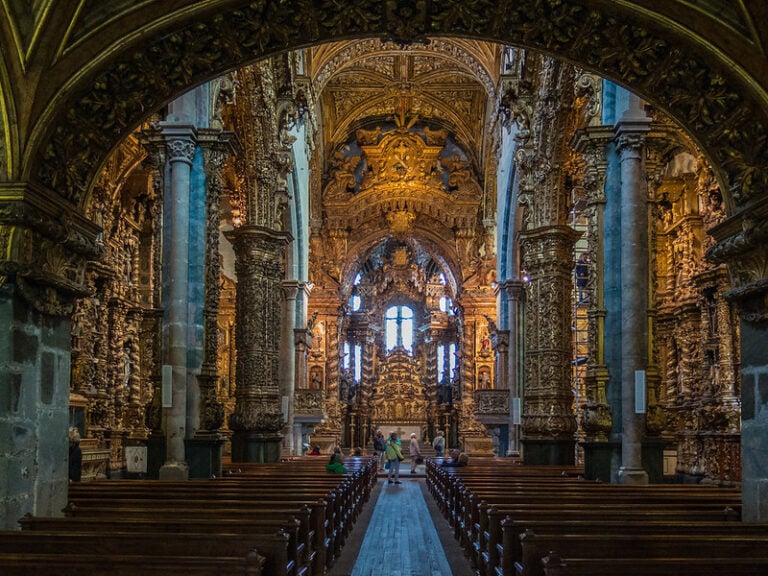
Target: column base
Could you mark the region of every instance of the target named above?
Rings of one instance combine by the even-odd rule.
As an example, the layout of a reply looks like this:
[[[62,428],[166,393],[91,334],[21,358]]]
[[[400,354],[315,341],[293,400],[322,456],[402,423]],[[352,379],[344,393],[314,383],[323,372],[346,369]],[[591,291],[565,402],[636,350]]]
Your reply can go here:
[[[549,440],[523,439],[521,442],[523,446],[523,462],[527,465],[574,465],[575,461],[575,440],[570,439],[564,440]]]
[[[198,432],[194,438],[185,440],[185,453],[187,461],[189,465],[189,477],[195,479],[217,477],[222,476],[222,447],[225,441],[223,437],[215,432]]]
[[[162,466],[159,471],[159,479],[163,480],[180,481],[189,479],[189,467],[186,462],[168,462]]]
[[[237,431],[233,433],[231,441],[232,445],[232,454],[231,458],[232,462],[253,462],[257,463],[278,462],[280,459],[282,435],[278,433],[264,433],[249,431]]]
[[[664,483],[664,448],[670,443],[660,438],[645,438],[642,443],[642,465],[648,476],[649,483]]]
[[[597,480],[607,483],[618,483],[618,472],[621,462],[621,444],[618,442],[609,442],[585,442],[581,444],[584,450],[584,455],[585,479],[590,480]]]
[[[622,466],[618,472],[618,481],[620,484],[635,485],[647,485],[649,481],[648,473],[642,468],[626,468]]]
[[[160,432],[153,432],[146,441],[147,451],[147,470],[146,477],[149,479],[159,479],[159,473],[161,468],[165,462],[166,446],[165,435]]]

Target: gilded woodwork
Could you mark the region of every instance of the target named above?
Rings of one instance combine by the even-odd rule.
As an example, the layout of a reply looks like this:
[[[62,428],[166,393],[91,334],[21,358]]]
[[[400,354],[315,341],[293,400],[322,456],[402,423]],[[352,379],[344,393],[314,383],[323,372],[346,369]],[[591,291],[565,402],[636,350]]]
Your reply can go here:
[[[229,428],[235,431],[250,431],[279,432],[284,427],[278,388],[279,376],[279,351],[281,284],[283,273],[282,250],[290,238],[289,234],[259,227],[246,225],[228,232],[227,237],[232,243],[236,258],[235,264],[238,282],[236,296],[236,344],[237,348],[236,363],[236,408],[229,418]]]
[[[656,189],[655,250],[656,254],[655,297],[657,316],[654,346],[659,368],[658,400],[664,411],[657,424],[662,434],[675,439],[678,473],[715,480],[739,480],[741,471],[739,444],[739,396],[737,371],[738,331],[734,307],[727,298],[730,288],[729,278],[723,268],[704,259],[703,254],[715,242],[707,237],[706,231],[722,222],[725,217],[720,192],[711,170],[701,157],[695,156],[695,171],[662,179]]]
[[[394,350],[387,358],[382,360],[376,385],[376,394],[372,402],[371,418],[374,426],[383,426],[388,427],[404,424],[426,426],[427,406],[426,388],[423,378],[423,367],[413,358],[403,350]]]

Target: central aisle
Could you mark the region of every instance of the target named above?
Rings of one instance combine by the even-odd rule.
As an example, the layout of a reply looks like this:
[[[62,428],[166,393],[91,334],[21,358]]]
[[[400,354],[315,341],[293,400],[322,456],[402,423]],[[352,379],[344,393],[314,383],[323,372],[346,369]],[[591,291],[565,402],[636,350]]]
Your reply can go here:
[[[450,576],[452,572],[425,501],[419,481],[409,479],[405,476],[402,484],[388,484],[384,481],[354,567],[350,576]]]

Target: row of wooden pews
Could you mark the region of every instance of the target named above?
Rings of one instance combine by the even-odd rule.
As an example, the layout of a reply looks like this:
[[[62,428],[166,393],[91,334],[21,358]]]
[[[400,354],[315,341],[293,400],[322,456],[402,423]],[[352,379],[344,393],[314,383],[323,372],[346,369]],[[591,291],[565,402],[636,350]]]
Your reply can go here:
[[[768,573],[768,524],[740,522],[741,494],[739,488],[708,485],[677,485],[667,484],[644,486],[610,485],[582,480],[578,467],[525,466],[512,459],[473,459],[468,466],[458,468],[442,467],[439,458],[427,461],[427,485],[439,508],[453,526],[455,535],[480,576],[551,576],[612,575],[631,576],[663,574],[734,575]]]
[[[221,478],[178,482],[142,480],[110,480],[71,485],[64,517],[37,517],[28,515],[20,520],[22,530],[0,534],[0,573],[4,576],[78,576],[87,575],[198,576],[321,576],[332,566],[376,480],[376,462],[373,458],[349,457],[344,461],[348,474],[330,474],[325,471],[326,458],[305,457],[274,464],[234,464]]]

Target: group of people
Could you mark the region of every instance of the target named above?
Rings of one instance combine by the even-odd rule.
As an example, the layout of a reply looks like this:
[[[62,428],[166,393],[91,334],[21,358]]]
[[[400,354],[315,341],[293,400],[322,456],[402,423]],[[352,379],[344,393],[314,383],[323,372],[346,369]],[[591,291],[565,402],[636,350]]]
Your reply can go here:
[[[400,477],[400,464],[405,458],[402,449],[402,443],[396,431],[392,431],[387,438],[381,429],[375,431],[373,442],[374,456],[378,458],[379,471],[388,470],[387,480],[388,484],[401,484]],[[411,466],[410,473],[414,474],[418,468],[424,461],[420,445],[416,433],[411,433],[409,449],[411,459]],[[327,471],[333,473],[346,473],[347,469],[343,464],[341,448],[337,446],[333,449],[326,467]],[[468,459],[466,455],[457,450],[449,450],[450,459],[446,459],[441,465],[445,466],[466,466]],[[432,443],[436,458],[442,458],[445,453],[445,438],[442,431],[438,431]],[[314,446],[309,455],[320,455],[319,446]],[[356,449],[355,455],[361,455],[360,449]]]

